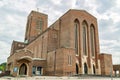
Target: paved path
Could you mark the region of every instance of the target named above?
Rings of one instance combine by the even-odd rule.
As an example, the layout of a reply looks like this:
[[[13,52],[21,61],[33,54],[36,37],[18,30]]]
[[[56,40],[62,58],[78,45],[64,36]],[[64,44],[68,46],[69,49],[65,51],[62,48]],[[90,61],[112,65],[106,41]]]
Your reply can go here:
[[[120,78],[112,78],[112,79],[109,77],[58,77],[44,76],[35,76],[33,77],[4,77],[0,78],[0,80],[120,80]]]

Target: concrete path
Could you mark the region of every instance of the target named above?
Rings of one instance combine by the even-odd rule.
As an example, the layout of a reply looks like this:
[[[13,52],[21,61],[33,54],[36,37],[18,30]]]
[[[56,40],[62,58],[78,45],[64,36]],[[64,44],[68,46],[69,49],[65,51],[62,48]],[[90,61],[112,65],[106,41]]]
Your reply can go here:
[[[120,78],[112,78],[112,79],[109,77],[55,77],[51,76],[53,77],[49,76],[35,76],[33,77],[4,77],[0,78],[0,80],[120,80]]]

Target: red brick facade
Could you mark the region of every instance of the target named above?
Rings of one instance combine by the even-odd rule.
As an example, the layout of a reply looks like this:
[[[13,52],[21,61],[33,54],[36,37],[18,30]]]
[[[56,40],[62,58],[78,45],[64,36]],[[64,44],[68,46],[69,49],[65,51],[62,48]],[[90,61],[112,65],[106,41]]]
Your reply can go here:
[[[103,54],[103,53],[99,55],[101,67],[102,71],[101,69],[101,74],[104,75],[112,75],[113,74],[113,70],[112,59],[112,55],[108,54]]]
[[[8,58],[8,70],[10,70],[12,75],[16,76],[19,75],[26,75],[30,76],[35,75],[51,75],[64,76],[80,74],[93,74],[99,75],[101,74],[101,70],[99,56],[100,51],[99,48],[98,28],[97,23],[97,19],[93,16],[87,12],[83,10],[75,10],[71,9],[62,16],[54,23],[48,28],[47,27],[47,23],[48,23],[47,19],[47,15],[39,12],[32,11],[28,17],[27,25],[26,27],[25,42],[21,45],[24,45],[24,47],[17,49],[15,48],[19,46],[14,47],[14,41],[13,44],[12,49],[11,54]],[[18,43],[17,45],[21,44],[20,42],[15,42]]]

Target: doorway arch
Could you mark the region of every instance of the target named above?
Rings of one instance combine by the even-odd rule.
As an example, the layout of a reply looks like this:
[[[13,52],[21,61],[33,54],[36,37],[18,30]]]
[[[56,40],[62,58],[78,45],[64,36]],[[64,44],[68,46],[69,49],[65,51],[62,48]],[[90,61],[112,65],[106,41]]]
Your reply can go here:
[[[93,74],[97,73],[95,71],[95,66],[93,64]]]
[[[23,63],[20,67],[19,71],[19,75],[27,75],[27,65]]]
[[[84,74],[88,74],[88,70],[87,65],[88,64],[84,63]]]
[[[77,63],[76,66],[76,74],[79,74],[79,68]]]

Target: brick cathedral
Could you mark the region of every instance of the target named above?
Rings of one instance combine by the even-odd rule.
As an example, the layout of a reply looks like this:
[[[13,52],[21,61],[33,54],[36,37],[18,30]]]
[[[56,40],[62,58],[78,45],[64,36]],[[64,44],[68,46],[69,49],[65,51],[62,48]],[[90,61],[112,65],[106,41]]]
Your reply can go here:
[[[77,75],[81,74],[100,75],[108,75],[111,73],[112,65],[112,56],[109,54],[100,54],[98,31],[98,28],[97,19],[93,16],[87,12],[83,10],[80,10],[70,9],[55,22],[52,25],[48,27],[48,17],[46,14],[35,11],[31,11],[31,12],[28,17],[26,27],[25,38],[24,42],[13,41],[11,48],[10,56],[8,57],[7,64],[7,70],[9,70],[11,75],[15,76],[22,75],[32,76],[37,75],[42,76],[40,75],[47,76],[62,76]]]

